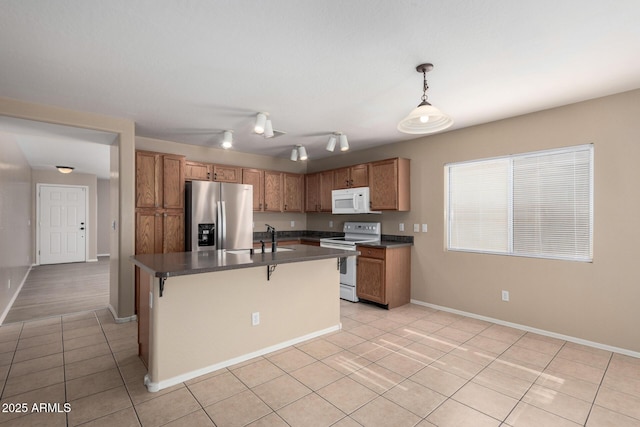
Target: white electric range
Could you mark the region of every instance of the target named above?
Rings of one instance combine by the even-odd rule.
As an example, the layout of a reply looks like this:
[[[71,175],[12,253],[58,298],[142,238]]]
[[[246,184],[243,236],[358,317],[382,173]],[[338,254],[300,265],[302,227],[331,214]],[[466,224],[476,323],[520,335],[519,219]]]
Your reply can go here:
[[[341,237],[324,238],[320,239],[320,246],[322,247],[356,251],[356,245],[364,243],[375,243],[380,241],[381,235],[381,224],[378,222],[345,222],[343,229],[345,235]],[[354,302],[359,302],[356,291],[356,254],[340,259],[340,298]]]

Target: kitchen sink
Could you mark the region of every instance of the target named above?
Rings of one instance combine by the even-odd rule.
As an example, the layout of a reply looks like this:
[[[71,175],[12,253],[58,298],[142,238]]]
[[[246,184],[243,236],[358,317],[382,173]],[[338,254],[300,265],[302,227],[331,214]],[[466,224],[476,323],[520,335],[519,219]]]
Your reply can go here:
[[[247,249],[238,249],[236,250],[227,250],[224,252],[231,254],[249,254],[251,250]],[[291,251],[295,250],[293,248],[281,247],[277,247],[275,252],[284,252]],[[266,246],[265,249],[265,253],[269,253],[272,252],[271,247],[272,246]],[[255,248],[254,250],[254,254],[259,254],[261,253],[261,249],[259,248]]]

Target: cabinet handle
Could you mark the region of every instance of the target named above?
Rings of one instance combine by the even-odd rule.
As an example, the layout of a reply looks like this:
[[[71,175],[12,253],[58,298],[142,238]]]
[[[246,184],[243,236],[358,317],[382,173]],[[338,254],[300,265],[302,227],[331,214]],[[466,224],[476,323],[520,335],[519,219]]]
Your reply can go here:
[[[287,206],[285,203],[284,208],[285,212],[287,210]]]
[[[214,181],[217,180],[217,173],[214,173]]]
[[[351,179],[349,183],[349,186],[353,187],[353,179]]]
[[[267,208],[267,204],[265,201],[264,206],[265,211]]]
[[[210,180],[211,178],[211,173],[209,172],[207,172],[207,180]]]

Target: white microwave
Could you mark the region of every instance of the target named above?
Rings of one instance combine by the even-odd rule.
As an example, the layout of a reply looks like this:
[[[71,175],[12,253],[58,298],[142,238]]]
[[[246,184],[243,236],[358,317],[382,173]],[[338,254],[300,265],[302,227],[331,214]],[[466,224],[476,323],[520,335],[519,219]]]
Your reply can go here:
[[[355,188],[332,190],[332,214],[351,214],[374,213],[382,213],[379,211],[371,211],[370,206],[370,187],[361,187]]]

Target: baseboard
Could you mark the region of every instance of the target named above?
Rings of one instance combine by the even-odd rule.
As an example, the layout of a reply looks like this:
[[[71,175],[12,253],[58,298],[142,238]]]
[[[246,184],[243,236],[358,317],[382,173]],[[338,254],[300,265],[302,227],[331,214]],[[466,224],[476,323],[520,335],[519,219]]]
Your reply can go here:
[[[113,306],[109,303],[108,308],[114,318],[116,324],[117,323],[125,323],[135,321],[137,321],[137,315],[133,314],[135,315],[120,318],[117,313]]]
[[[341,323],[328,328],[318,331],[271,346],[237,357],[212,365],[180,375],[158,382],[152,382],[147,373],[144,378],[144,383],[149,392],[155,392],[189,380],[248,360],[260,356],[309,340],[341,329]]]
[[[640,352],[608,345],[561,334],[501,320],[493,318],[459,310],[433,304],[417,300],[411,299],[411,303],[443,311],[493,323],[517,329],[567,341],[595,348],[618,353],[636,358],[640,358]]]
[[[105,253],[107,254],[97,254],[98,259],[100,257],[110,257],[110,253]]]
[[[92,259],[89,259],[85,262],[96,262],[99,260],[96,258]]]
[[[31,270],[34,265],[32,264],[28,269],[23,278],[21,282],[7,306],[0,317],[0,325],[2,325],[11,308],[19,294]]]

